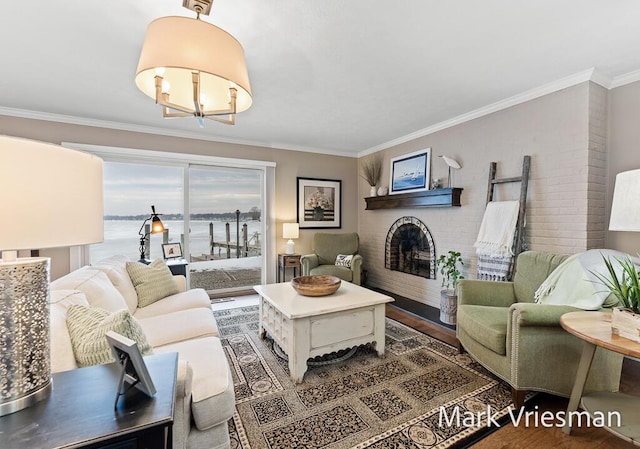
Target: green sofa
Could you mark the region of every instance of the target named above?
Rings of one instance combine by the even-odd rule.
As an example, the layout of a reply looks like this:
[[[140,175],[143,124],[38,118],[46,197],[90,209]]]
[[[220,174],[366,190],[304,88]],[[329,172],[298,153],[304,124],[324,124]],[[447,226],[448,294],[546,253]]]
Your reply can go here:
[[[551,272],[568,256],[526,250],[517,257],[516,271],[513,282],[499,282],[475,280],[460,280],[458,288],[457,337],[462,348],[487,369],[511,385],[515,407],[522,406],[527,390],[546,392],[566,397],[570,396],[583,346],[583,342],[565,331],[560,325],[559,320],[564,313],[580,310],[569,306],[534,304],[534,293]],[[619,385],[623,356],[598,347],[584,391],[618,391]]]
[[[301,270],[303,275],[332,275],[357,285],[361,285],[362,269],[363,258],[358,254],[359,248],[359,237],[357,233],[340,233],[336,234],[324,233],[316,233],[313,238],[312,243],[312,248],[313,254],[309,254],[301,256]],[[347,255],[354,255],[350,267],[336,266],[335,262],[338,254]]]

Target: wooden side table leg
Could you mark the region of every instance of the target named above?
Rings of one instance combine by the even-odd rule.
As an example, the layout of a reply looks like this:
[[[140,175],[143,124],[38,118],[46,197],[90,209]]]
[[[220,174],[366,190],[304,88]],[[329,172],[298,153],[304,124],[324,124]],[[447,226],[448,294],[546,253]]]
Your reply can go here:
[[[584,344],[581,357],[578,368],[576,373],[576,377],[565,417],[566,421],[563,431],[565,434],[569,435],[571,431],[571,426],[570,417],[577,409],[584,390],[584,388],[595,352],[597,346],[585,341]]]

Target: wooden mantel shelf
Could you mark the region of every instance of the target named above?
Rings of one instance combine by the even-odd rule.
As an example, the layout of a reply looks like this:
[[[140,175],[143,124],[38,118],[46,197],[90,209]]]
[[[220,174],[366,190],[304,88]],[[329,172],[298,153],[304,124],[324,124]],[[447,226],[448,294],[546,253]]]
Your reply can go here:
[[[369,197],[365,198],[366,204],[366,210],[400,208],[433,207],[444,207],[461,206],[460,199],[462,188],[445,188],[412,193],[386,195],[384,196]]]

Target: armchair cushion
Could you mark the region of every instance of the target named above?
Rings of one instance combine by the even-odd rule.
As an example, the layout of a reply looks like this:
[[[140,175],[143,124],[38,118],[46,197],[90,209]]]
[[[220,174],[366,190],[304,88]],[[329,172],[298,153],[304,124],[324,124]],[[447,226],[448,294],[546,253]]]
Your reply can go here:
[[[339,267],[342,267],[351,268],[352,265],[353,255],[349,255],[339,254],[337,256],[334,264]]]
[[[459,310],[457,316],[458,326],[463,326],[467,333],[474,336],[477,342],[496,353],[502,355],[506,355],[506,346],[507,326],[509,318],[509,309],[504,307],[494,307],[478,305],[467,305]]]
[[[333,265],[339,253],[340,254],[357,254],[359,247],[359,239],[357,233],[332,234],[324,233],[317,233],[314,235],[312,247],[314,253],[318,256],[319,264],[322,265],[328,264]]]
[[[310,272],[311,275],[330,275],[338,277],[343,280],[350,282],[353,280],[353,273],[351,269],[346,267],[342,267],[333,265],[321,265],[312,269]]]
[[[545,280],[567,257],[566,255],[560,255],[551,253],[528,251],[518,256],[516,271],[514,278],[514,286],[517,302],[526,302],[530,303],[534,302],[534,294],[538,288]]]

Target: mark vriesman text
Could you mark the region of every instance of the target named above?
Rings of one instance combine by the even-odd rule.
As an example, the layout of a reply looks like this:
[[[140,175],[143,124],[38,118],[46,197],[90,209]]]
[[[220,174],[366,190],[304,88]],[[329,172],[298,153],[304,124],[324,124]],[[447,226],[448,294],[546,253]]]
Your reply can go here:
[[[563,427],[569,422],[572,427],[621,427],[621,413],[616,411],[604,412],[596,411],[591,414],[585,411],[576,411],[570,412],[562,411],[552,412],[547,410],[541,412],[536,405],[532,410],[527,411],[523,406],[516,410],[509,406],[507,415],[511,424],[515,427],[521,426],[528,427]],[[447,427],[501,427],[500,421],[501,415],[499,410],[494,409],[488,404],[486,410],[472,411],[456,406],[450,408],[440,407],[439,416],[439,427]]]

